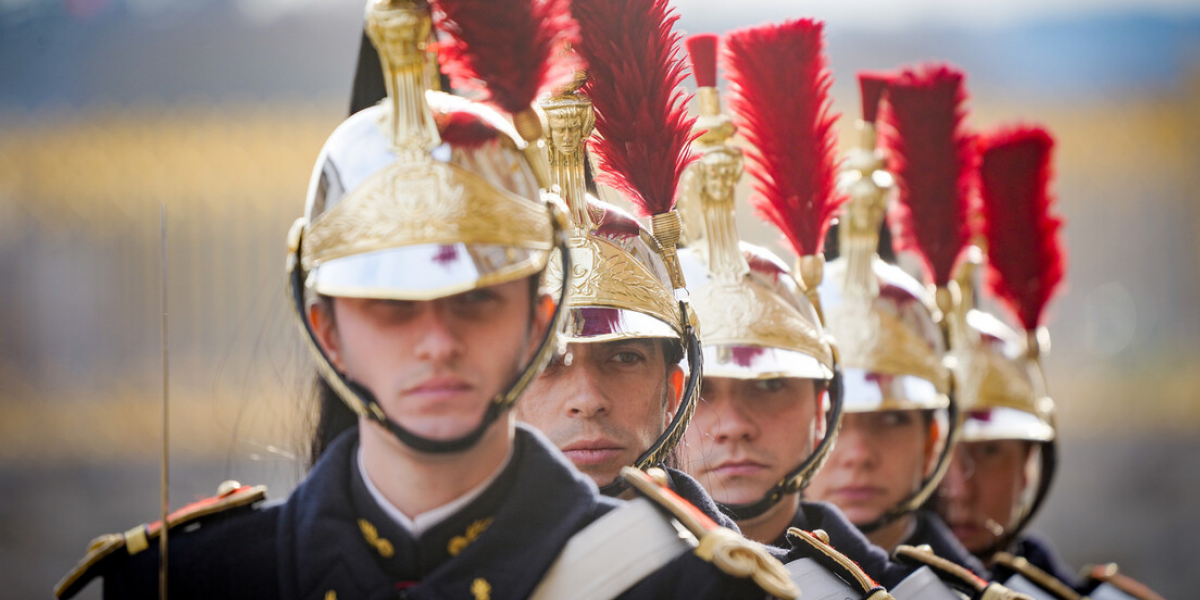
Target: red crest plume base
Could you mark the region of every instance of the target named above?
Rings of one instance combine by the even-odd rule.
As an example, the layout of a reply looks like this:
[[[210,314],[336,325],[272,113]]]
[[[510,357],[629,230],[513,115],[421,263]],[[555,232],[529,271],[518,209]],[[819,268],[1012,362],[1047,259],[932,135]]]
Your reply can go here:
[[[871,123],[876,122],[879,105],[893,75],[889,73],[879,72],[863,71],[858,73],[862,102],[862,118],[864,122]]]
[[[527,110],[540,93],[569,82],[577,66],[561,53],[565,43],[576,43],[579,30],[569,15],[568,0],[434,0],[435,16],[438,28],[449,36],[449,40],[438,45],[440,66],[457,89],[486,89],[489,101],[510,114],[517,114]]]
[[[677,184],[684,169],[694,158],[689,149],[695,119],[687,116],[686,105],[689,99],[679,88],[684,75],[678,44],[679,35],[671,31],[677,17],[664,0],[586,0],[573,3],[572,10],[581,30],[588,33],[575,48],[588,64],[588,80],[583,90],[591,99],[596,115],[595,134],[589,143],[589,149],[597,159],[599,170],[595,180],[624,194],[643,216],[665,213],[674,208]]]
[[[895,177],[899,191],[899,200],[889,215],[896,237],[898,249],[916,251],[935,286],[943,287],[951,280],[957,260],[970,241],[971,229],[968,217],[975,181],[977,158],[973,137],[965,131],[965,93],[963,72],[941,65],[900,72],[889,84],[878,116],[881,141],[888,155],[889,169]]]
[[[716,87],[717,81],[717,52],[719,44],[719,38],[716,34],[706,33],[689,36],[685,41],[685,43],[692,69],[692,73],[698,87]]]
[[[779,25],[764,25],[731,32],[726,38],[723,59],[730,86],[729,105],[739,129],[751,145],[747,150],[747,171],[756,179],[751,203],[763,217],[781,230],[798,257],[822,252],[826,232],[844,197],[837,193],[835,185],[837,170],[835,125],[838,115],[832,112],[829,91],[832,79],[824,53],[823,23],[810,19],[799,19]]]
[[[1060,232],[1063,222],[1060,216],[1052,213],[1055,200],[1048,189],[1052,177],[1051,156],[1054,140],[1045,129],[1038,127],[1015,127],[1001,129],[983,136],[979,144],[981,156],[980,177],[984,234],[988,245],[987,285],[992,293],[1006,304],[1028,331],[1036,328],[1049,301],[1064,279],[1065,257]]]

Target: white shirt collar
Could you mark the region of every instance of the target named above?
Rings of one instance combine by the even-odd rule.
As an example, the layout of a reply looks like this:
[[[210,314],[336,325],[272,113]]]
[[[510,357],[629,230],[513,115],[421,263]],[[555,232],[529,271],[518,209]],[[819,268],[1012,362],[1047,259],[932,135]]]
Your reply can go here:
[[[510,461],[513,453],[512,445],[510,444],[505,458],[497,469],[488,477],[478,485],[457,498],[445,504],[422,513],[410,518],[388,500],[373,483],[365,468],[362,447],[360,446],[357,453],[357,466],[368,491],[375,501],[386,514],[415,538],[419,538],[423,533],[452,516],[478,497],[498,478]]]

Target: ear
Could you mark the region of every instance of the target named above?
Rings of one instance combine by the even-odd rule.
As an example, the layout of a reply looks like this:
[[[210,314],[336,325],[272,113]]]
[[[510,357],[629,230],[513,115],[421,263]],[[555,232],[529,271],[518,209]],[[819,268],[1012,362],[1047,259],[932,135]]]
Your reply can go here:
[[[667,397],[668,403],[666,412],[668,421],[672,420],[679,409],[684,391],[685,379],[683,369],[678,365],[669,365],[667,371],[667,384],[669,388]]]
[[[814,425],[813,448],[817,447],[827,434],[828,425],[826,417],[827,399],[829,396],[829,386],[818,381],[814,381],[814,388],[816,391],[814,400],[816,405]]]
[[[941,427],[939,421],[935,418],[929,420],[928,432],[924,450],[925,454],[925,463],[924,476],[929,477],[936,466],[939,455],[939,449],[940,431]]]
[[[531,361],[537,350],[537,343],[543,339],[552,323],[556,306],[554,297],[544,293],[538,293],[534,299],[535,305],[533,312],[530,334],[527,340],[532,341],[526,345],[526,361]]]
[[[326,304],[318,302],[309,305],[308,316],[316,340],[329,359],[331,364],[339,371],[344,372],[344,363],[340,348],[340,340],[333,315],[330,311],[334,300]]]

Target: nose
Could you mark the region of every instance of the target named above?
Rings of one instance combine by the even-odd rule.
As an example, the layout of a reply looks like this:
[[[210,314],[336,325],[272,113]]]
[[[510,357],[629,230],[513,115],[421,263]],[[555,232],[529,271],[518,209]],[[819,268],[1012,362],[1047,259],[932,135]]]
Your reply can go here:
[[[736,399],[721,393],[713,393],[704,398],[697,412],[706,412],[708,418],[703,420],[709,425],[705,429],[716,443],[729,443],[753,440],[760,434],[760,428],[758,422],[749,412],[743,404]]]
[[[418,333],[414,342],[414,351],[418,359],[434,362],[452,361],[460,357],[463,350],[462,338],[459,327],[446,307],[439,300],[427,304],[422,311],[416,323]]]
[[[564,407],[568,416],[572,418],[594,418],[610,414],[612,410],[612,403],[600,379],[590,366],[590,361],[584,360],[576,360],[572,365],[564,367],[559,380],[566,398]]]
[[[939,494],[945,499],[966,499],[970,491],[970,480],[973,474],[973,466],[970,455],[959,448],[955,453],[944,477],[939,487]]]
[[[847,418],[840,429],[836,443],[832,452],[831,461],[848,467],[871,468],[877,464],[876,452],[869,435],[862,427],[858,427],[852,418]]]

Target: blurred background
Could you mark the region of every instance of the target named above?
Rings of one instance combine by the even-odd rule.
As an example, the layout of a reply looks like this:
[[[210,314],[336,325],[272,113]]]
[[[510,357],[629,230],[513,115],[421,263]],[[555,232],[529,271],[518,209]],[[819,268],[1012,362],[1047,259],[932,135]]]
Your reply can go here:
[[[283,265],[287,228],[301,213],[311,168],[324,138],[345,117],[361,28],[361,3],[335,0],[0,0],[0,586],[10,598],[40,598],[82,556],[91,537],[157,518],[162,376],[160,345],[161,296],[165,288],[169,323],[171,495],[173,507],[213,494],[223,479],[269,484],[272,497],[283,498],[304,472],[312,377],[284,298]],[[1046,361],[1049,383],[1060,407],[1063,457],[1055,490],[1034,528],[1048,534],[1071,565],[1113,561],[1169,598],[1186,598],[1200,583],[1192,558],[1200,521],[1189,508],[1200,490],[1200,372],[1186,366],[1200,361],[1200,164],[1200,6],[1192,0],[808,1],[679,0],[680,28],[689,33],[723,30],[801,15],[826,18],[837,111],[843,112],[843,146],[853,142],[852,122],[859,112],[853,73],[935,59],[967,69],[973,127],[1023,120],[1045,123],[1058,135],[1056,190],[1067,221],[1068,285],[1051,307],[1052,351]],[[743,207],[743,237],[777,248],[775,236]],[[167,269],[162,280],[160,208],[166,206]]]

